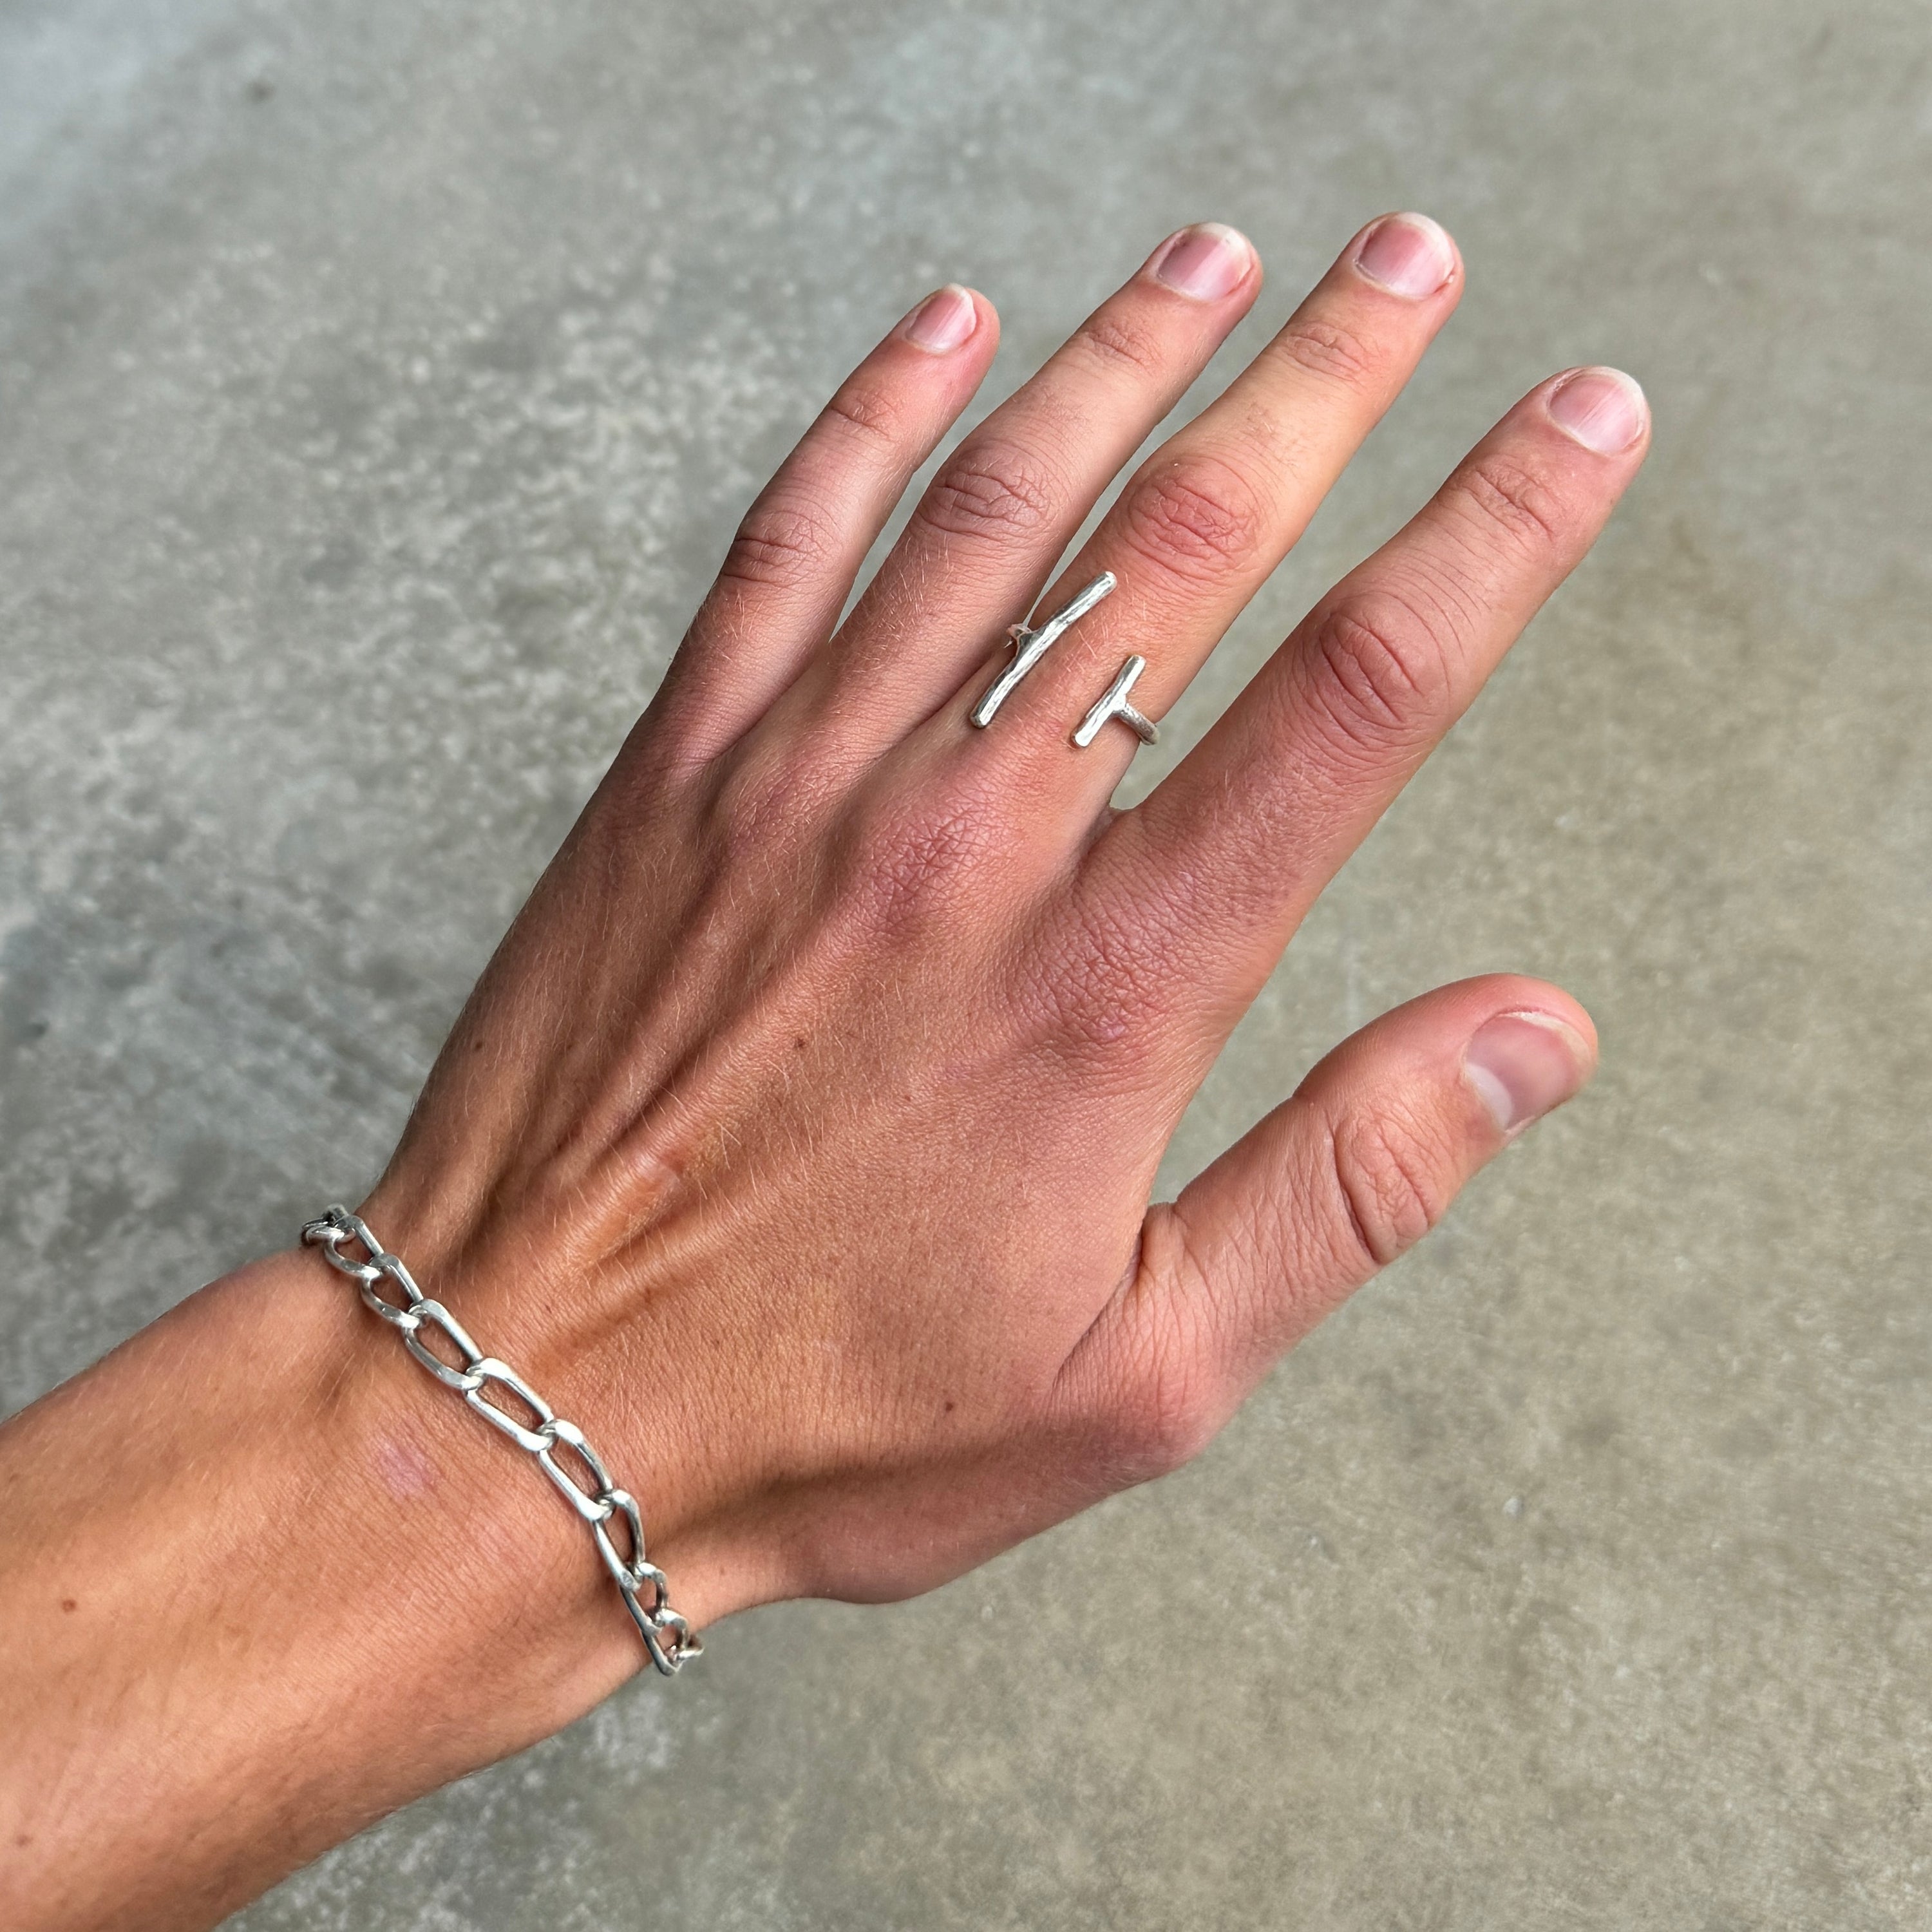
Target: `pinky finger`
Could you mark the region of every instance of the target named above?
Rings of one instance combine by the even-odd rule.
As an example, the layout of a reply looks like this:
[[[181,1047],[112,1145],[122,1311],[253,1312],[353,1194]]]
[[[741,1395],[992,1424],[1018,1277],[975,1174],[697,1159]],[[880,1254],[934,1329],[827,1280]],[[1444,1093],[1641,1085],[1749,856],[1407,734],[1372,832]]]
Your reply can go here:
[[[677,714],[680,750],[694,760],[715,756],[754,723],[830,634],[861,566],[910,479],[978,388],[998,345],[998,317],[985,297],[954,284],[925,298],[845,380],[747,512],[667,676],[658,710]]]

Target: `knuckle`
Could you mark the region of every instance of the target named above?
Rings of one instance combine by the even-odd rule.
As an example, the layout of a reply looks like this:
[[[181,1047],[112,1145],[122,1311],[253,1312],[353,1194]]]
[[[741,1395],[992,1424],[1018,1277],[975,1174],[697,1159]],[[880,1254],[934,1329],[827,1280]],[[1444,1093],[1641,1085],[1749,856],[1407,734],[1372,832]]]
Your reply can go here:
[[[1320,615],[1312,628],[1310,656],[1315,698],[1335,746],[1354,754],[1381,758],[1408,750],[1432,734],[1453,702],[1453,680],[1448,656],[1435,624],[1408,601],[1384,590],[1339,603]]]
[[[1319,377],[1354,390],[1373,388],[1384,358],[1370,340],[1358,332],[1326,319],[1310,317],[1292,320],[1278,334],[1272,346],[1274,352],[1290,363]]]
[[[781,500],[755,504],[740,526],[728,548],[718,574],[722,582],[748,587],[791,592],[808,586],[836,567],[840,548],[836,532],[820,514],[800,503]]]
[[[982,800],[964,788],[951,794],[928,793],[863,814],[850,842],[843,897],[847,911],[857,928],[869,934],[884,935],[934,922],[955,922],[1003,844],[996,820]]]
[[[931,484],[919,508],[919,520],[929,529],[944,536],[967,540],[1006,541],[1034,537],[1051,527],[1056,506],[1066,495],[1055,475],[1038,454],[1011,442],[988,442],[963,448]]]
[[[1538,552],[1562,544],[1565,520],[1558,493],[1529,465],[1497,452],[1473,458],[1455,473],[1450,486],[1459,500],[1473,512],[1486,534],[1501,536],[1514,548]]]
[[[1255,489],[1237,469],[1219,459],[1197,455],[1176,460],[1143,479],[1130,493],[1122,513],[1125,533],[1138,555],[1184,581],[1194,584],[1240,570],[1252,561],[1262,544],[1266,522]]]
[[[1150,1030],[1158,1026],[1178,977],[1166,932],[1157,920],[1132,926],[1102,904],[1080,907],[1033,957],[1015,994],[1022,1035],[1048,1060],[1092,1078],[1106,1074],[1129,1082],[1152,1073],[1151,1058],[1143,1046]]]
[[[1127,314],[1104,308],[1091,316],[1072,338],[1091,361],[1110,370],[1150,382],[1164,379],[1171,358],[1160,333]]]
[[[1172,1352],[1164,1352],[1141,1377],[1124,1406],[1126,1412],[1118,1418],[1114,1453],[1117,1468],[1128,1484],[1156,1480],[1174,1472],[1192,1461],[1208,1446],[1216,1431],[1205,1403],[1200,1400],[1190,1376],[1164,1371],[1162,1365],[1172,1359]]]
[[[733,765],[718,780],[700,818],[704,838],[722,879],[735,878],[741,871],[769,869],[776,853],[796,848],[810,828],[820,824],[836,790],[830,766],[808,765],[791,758],[751,758]]]
[[[1371,1274],[1390,1264],[1430,1230],[1441,1218],[1453,1190],[1436,1180],[1429,1151],[1412,1124],[1378,1115],[1352,1115],[1330,1124],[1328,1155],[1343,1214],[1344,1243],[1360,1271]]]
[[[899,398],[890,390],[878,385],[855,381],[847,384],[836,394],[825,408],[824,420],[866,442],[897,446],[903,440],[904,411]]]
[[[586,818],[597,827],[597,834],[626,851],[654,852],[660,849],[644,836],[647,826],[688,814],[701,817],[709,808],[712,768],[704,753],[687,745],[680,720],[648,711],[627,738],[586,809]]]

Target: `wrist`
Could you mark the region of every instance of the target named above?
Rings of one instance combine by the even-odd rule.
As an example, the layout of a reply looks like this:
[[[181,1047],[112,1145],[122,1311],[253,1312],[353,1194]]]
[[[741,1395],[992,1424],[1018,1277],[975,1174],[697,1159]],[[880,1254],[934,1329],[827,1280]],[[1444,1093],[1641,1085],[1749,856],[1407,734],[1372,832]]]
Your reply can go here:
[[[356,1213],[408,1270],[420,1293],[448,1309],[478,1350],[502,1362],[588,1439],[615,1486],[634,1498],[644,1525],[645,1556],[667,1579],[668,1602],[696,1633],[734,1611],[792,1593],[756,1472],[742,1469],[744,1434],[716,1414],[716,1396],[704,1376],[719,1341],[705,1326],[704,1298],[648,1241],[565,1243],[555,1232],[570,1218],[507,1190],[484,1190],[478,1202],[454,1199],[448,1188],[410,1188],[392,1171]],[[544,1480],[525,1448],[474,1413],[458,1390],[439,1387],[375,1316],[362,1310],[352,1280],[328,1271],[395,1366],[455,1462],[483,1465],[520,1492],[542,1519],[545,1543],[578,1583],[590,1583],[596,1616],[616,1623],[641,1661],[646,1652],[586,1525]],[[484,1398],[532,1424],[514,1396],[494,1388]],[[452,1367],[458,1365],[454,1343],[426,1337]],[[611,1536],[622,1556],[632,1555],[628,1538],[614,1526]],[[376,1292],[400,1303],[403,1291],[386,1280]],[[344,1258],[365,1258],[352,1238]]]
[[[345,1617],[340,1597],[326,1620],[334,1640],[360,1654],[376,1630],[408,1662],[410,1732],[435,1739],[443,1781],[548,1735],[592,1706],[646,1662],[644,1651],[584,1526],[519,1450],[419,1366],[396,1334],[364,1306],[353,1283],[309,1250],[260,1262],[265,1288],[303,1300],[321,1370],[309,1393],[312,1474],[344,1588],[358,1612]]]

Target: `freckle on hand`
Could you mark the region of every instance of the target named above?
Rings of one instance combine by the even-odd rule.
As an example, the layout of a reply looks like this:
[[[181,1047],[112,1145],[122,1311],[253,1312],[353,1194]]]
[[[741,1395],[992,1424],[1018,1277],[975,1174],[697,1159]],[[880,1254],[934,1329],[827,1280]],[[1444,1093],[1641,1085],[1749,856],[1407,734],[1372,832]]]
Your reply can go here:
[[[61,1607],[63,1612],[73,1612],[77,1609],[77,1600],[71,1598],[64,1598],[61,1602]]]

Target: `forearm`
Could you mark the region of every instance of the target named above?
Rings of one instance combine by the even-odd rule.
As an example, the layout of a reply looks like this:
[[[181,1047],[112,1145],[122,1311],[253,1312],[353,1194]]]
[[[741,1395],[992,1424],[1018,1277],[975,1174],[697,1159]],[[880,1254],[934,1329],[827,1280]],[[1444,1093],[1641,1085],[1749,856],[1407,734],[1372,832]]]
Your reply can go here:
[[[589,1706],[636,1666],[643,1654],[579,1526],[458,1403],[448,1403],[315,1255],[272,1256],[218,1281],[0,1430],[0,1700],[8,1738],[0,1772],[0,1918],[10,1927],[191,1926],[210,1923],[310,1857],[410,1798],[546,1734]]]

